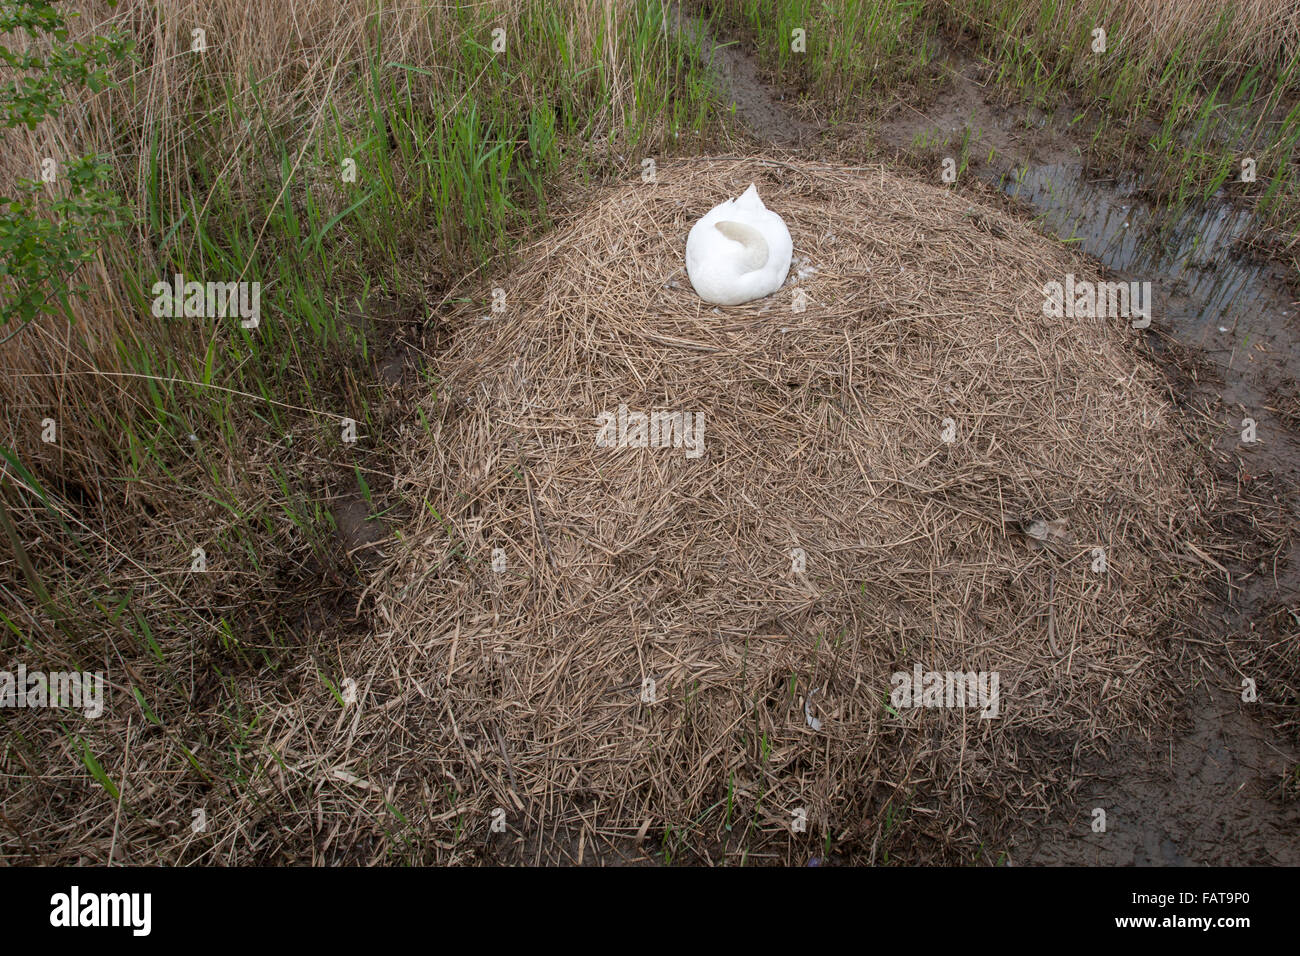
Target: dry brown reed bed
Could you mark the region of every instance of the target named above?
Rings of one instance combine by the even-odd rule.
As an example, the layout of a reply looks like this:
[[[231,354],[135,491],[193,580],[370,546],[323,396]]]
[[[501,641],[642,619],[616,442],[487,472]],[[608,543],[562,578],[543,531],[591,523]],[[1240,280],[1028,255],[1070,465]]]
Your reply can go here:
[[[1042,284],[1068,273],[1095,278],[1081,261],[994,209],[869,168],[852,170],[801,162],[722,160],[677,163],[659,171],[659,183],[618,187],[529,250],[500,282],[507,308],[465,307],[453,319],[454,343],[436,365],[442,384],[419,402],[431,431],[408,431],[398,488],[419,516],[371,588],[380,618],[373,640],[344,651],[340,670],[359,681],[356,713],[299,745],[339,755],[348,773],[376,787],[370,796],[341,788],[338,801],[390,799],[418,831],[451,830],[456,814],[474,836],[447,858],[518,844],[537,860],[628,848],[650,832],[672,849],[718,857],[724,845],[798,861],[830,842],[877,861],[889,841],[968,855],[1008,817],[1048,808],[1078,751],[1150,727],[1170,710],[1178,627],[1202,588],[1196,463],[1151,367],[1134,353],[1123,321],[1044,318]],[[790,225],[798,258],[817,269],[766,300],[721,312],[702,305],[682,268],[682,241],[693,218],[753,180]],[[984,720],[975,709],[891,709],[891,674],[922,669],[1000,674],[1000,716]],[[623,406],[704,414],[704,454],[690,459],[683,448],[598,448],[596,416]],[[505,808],[510,837],[489,833],[494,807]],[[1028,532],[1034,520],[1055,522],[1045,544]],[[294,703],[305,727],[320,695]],[[807,811],[808,834],[790,833],[796,809]],[[806,554],[806,571],[792,571],[792,549]],[[957,426],[954,443],[942,441],[945,418]],[[1096,548],[1104,549],[1108,570],[1095,572]]]

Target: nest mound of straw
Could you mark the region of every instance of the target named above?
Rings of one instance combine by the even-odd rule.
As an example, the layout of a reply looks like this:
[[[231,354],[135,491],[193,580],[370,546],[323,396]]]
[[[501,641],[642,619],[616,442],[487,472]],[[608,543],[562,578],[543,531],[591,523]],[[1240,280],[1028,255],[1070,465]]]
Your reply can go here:
[[[1204,580],[1194,556],[1196,464],[1159,376],[1140,355],[1127,320],[1044,317],[1044,282],[1100,278],[1083,261],[998,209],[871,169],[729,158],[661,165],[657,180],[608,190],[522,255],[495,295],[453,316],[453,342],[435,363],[440,383],[409,422],[400,488],[419,514],[372,585],[380,621],[373,640],[346,653],[342,670],[358,679],[361,706],[339,729],[355,758],[348,768],[456,860],[515,844],[528,859],[565,860],[644,845],[716,860],[732,849],[796,863],[824,853],[860,859],[970,857],[1011,817],[1050,808],[1081,749],[1145,729],[1171,707],[1179,620],[1193,607]],[[783,290],[745,306],[718,310],[697,299],[684,272],[684,239],[695,218],[752,182],[791,228],[797,261]],[[893,674],[926,671],[998,674],[997,716],[973,707],[895,707]],[[621,409],[702,414],[702,454],[680,447],[602,447],[600,414]],[[505,834],[490,832],[495,807],[504,810]]]

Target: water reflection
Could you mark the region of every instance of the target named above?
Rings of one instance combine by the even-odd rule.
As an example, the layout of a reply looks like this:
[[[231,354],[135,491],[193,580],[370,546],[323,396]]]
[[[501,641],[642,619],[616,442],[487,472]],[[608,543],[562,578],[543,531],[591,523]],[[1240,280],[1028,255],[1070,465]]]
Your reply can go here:
[[[999,184],[1005,193],[1031,203],[1039,212],[1044,226],[1063,240],[1076,240],[1079,247],[1114,271],[1158,284],[1165,294],[1164,312],[1166,319],[1204,323],[1209,335],[1223,327],[1231,334],[1245,320],[1285,304],[1268,284],[1268,269],[1233,253],[1237,242],[1251,233],[1254,215],[1221,202],[1188,210],[1158,210],[1136,198],[1137,180],[1087,181],[1078,166],[1056,164],[1016,169]]]

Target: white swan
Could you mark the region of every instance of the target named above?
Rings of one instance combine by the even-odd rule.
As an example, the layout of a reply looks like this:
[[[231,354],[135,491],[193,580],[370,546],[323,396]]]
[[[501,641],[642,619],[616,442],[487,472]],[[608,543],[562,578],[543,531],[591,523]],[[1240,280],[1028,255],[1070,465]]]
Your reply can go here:
[[[688,276],[697,294],[705,301],[722,305],[737,305],[769,295],[783,285],[791,263],[792,243],[789,231],[781,217],[764,206],[752,182],[744,194],[716,205],[691,228],[686,245],[686,261]]]

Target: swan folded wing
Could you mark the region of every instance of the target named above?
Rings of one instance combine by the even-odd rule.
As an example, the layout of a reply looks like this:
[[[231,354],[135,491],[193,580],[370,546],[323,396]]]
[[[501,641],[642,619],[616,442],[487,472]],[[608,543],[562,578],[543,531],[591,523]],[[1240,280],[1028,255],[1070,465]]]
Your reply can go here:
[[[753,271],[762,268],[767,262],[769,255],[768,243],[762,234],[753,227],[736,221],[720,221],[715,224],[716,229],[725,237],[741,244],[743,248],[741,262],[744,271]]]

